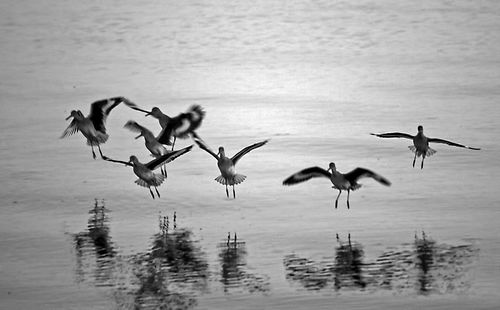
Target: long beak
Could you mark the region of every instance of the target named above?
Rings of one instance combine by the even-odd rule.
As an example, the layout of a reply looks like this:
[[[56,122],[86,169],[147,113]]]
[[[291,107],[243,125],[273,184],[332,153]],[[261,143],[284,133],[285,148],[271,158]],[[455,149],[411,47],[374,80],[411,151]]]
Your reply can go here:
[[[142,135],[142,133],[140,134],[136,137],[134,138],[136,139],[140,138]]]
[[[69,120],[72,116],[71,114],[70,116],[69,116],[64,120]]]
[[[146,117],[151,115],[152,114],[152,110],[151,112],[147,112],[145,115]]]

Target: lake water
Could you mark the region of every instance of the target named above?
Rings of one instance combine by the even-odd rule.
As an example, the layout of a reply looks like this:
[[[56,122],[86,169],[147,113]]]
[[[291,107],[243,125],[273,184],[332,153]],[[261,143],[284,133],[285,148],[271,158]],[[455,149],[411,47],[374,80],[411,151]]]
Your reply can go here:
[[[0,2],[0,133],[1,178],[0,183],[0,309],[154,309],[163,305],[175,309],[464,309],[496,309],[500,303],[500,212],[499,183],[500,55],[500,4],[496,1],[131,1],[22,1]],[[168,165],[168,179],[159,189],[162,198],[153,200],[147,190],[136,185],[132,168],[93,159],[81,133],[65,139],[58,139],[68,124],[64,120],[74,108],[87,114],[93,100],[124,95],[147,110],[156,105],[171,116],[186,110],[192,104],[202,104],[207,114],[198,133],[214,149],[223,144],[229,156],[250,144],[270,138],[269,143],[243,157],[236,169],[248,178],[236,188],[237,199],[226,199],[224,187],[212,180],[220,174],[213,158],[197,147]],[[370,179],[362,179],[363,188],[350,194],[351,209],[346,209],[346,193],[340,197],[338,210],[333,207],[337,192],[327,180],[316,179],[287,188],[280,183],[291,174],[309,166],[327,167],[332,160],[343,173],[360,166],[371,169],[391,180],[392,187],[384,187]],[[122,127],[131,118],[158,133],[158,122],[122,105],[113,110],[106,124],[110,139],[102,147],[104,154],[124,161],[133,153],[143,161],[150,159],[142,139],[134,140],[134,134]],[[426,159],[424,169],[410,167],[414,155],[408,150],[409,140],[375,138],[370,132],[402,131],[413,134],[421,123],[427,135],[482,148],[479,152],[436,144],[437,154]],[[178,148],[192,144],[191,140],[179,140]]]

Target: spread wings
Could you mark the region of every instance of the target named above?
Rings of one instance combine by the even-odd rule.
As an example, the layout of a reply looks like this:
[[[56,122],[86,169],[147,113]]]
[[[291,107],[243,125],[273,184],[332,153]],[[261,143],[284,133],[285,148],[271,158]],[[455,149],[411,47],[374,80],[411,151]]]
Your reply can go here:
[[[293,185],[299,183],[304,182],[312,178],[320,177],[324,177],[330,179],[331,177],[331,173],[324,169],[316,166],[317,167],[311,167],[307,168],[295,173],[287,178],[283,181],[283,185]]]
[[[78,130],[77,121],[74,117],[70,124],[64,131],[60,138],[64,138],[73,134],[77,132]]]
[[[378,134],[370,133],[370,135],[373,135],[382,138],[404,138],[412,140],[415,137],[411,135],[406,133],[396,132],[389,132],[391,133],[386,133]]]
[[[473,150],[480,150],[480,148],[476,148],[467,146],[453,142],[447,140],[436,138],[428,138],[428,142],[439,143],[447,144],[448,145],[452,146],[465,148]]]
[[[106,133],[105,125],[106,119],[112,109],[122,102],[131,108],[136,107],[136,104],[132,102],[126,98],[121,96],[119,97],[115,97],[99,100],[92,103],[90,113],[88,117],[92,122],[96,130],[101,132]]]
[[[191,145],[187,147],[182,149],[170,152],[169,153],[155,159],[154,159],[146,164],[145,165],[148,169],[153,170],[161,166],[174,160],[178,157],[188,152],[192,149],[193,145]]]
[[[266,144],[269,140],[264,140],[264,141],[256,143],[246,147],[233,156],[231,159],[234,165],[235,164],[241,159],[241,157],[245,155],[251,151],[262,146]]]
[[[204,150],[211,155],[217,160],[219,160],[219,159],[218,155],[214,152],[213,151],[200,137],[196,135],[194,138],[195,143],[202,149]]]
[[[366,177],[372,178],[380,183],[384,185],[389,186],[391,185],[391,182],[385,178],[378,174],[377,174],[370,170],[364,168],[360,168],[358,167],[348,173],[344,174],[344,177],[352,183],[356,183],[358,179],[363,178],[368,178]]]

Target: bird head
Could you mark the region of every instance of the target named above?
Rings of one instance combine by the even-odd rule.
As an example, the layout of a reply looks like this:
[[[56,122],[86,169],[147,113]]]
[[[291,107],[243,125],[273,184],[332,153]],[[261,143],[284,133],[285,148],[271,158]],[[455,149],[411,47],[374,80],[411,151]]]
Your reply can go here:
[[[147,113],[145,116],[153,115],[151,116],[155,117],[159,117],[162,113],[161,110],[157,107],[153,107],[151,111],[152,112]]]
[[[137,157],[133,155],[131,157],[130,155],[129,163],[136,164],[138,161]]]
[[[419,133],[423,133],[423,126],[421,125],[420,124],[417,128],[417,129]]]
[[[329,169],[328,167],[327,171],[331,171],[329,170],[333,171],[331,172],[336,171],[336,167],[334,163],[332,161],[329,165]]]
[[[74,118],[78,117],[80,115],[84,115],[78,110],[72,110],[70,114],[65,120],[68,120],[73,117]]]
[[[218,151],[217,155],[225,156],[225,152],[224,147],[220,146]]]

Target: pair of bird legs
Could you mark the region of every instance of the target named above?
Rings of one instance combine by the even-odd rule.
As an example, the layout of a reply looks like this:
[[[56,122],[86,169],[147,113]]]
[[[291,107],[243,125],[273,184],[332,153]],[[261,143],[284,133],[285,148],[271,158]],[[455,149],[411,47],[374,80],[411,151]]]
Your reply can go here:
[[[94,146],[93,143],[90,143],[91,149],[92,149],[93,159],[97,159],[95,158],[97,157],[94,150]],[[99,144],[97,144],[98,149],[102,159],[103,157],[104,159],[104,156],[102,152]]]
[[[424,164],[425,154],[422,154],[422,156],[421,169],[423,169]],[[413,162],[413,167],[415,167],[416,158],[417,156],[417,152],[415,152],[415,154]]]
[[[343,191],[334,186],[331,187],[338,190],[339,190],[338,196],[336,198],[335,205],[335,209],[337,209],[338,205],[338,200],[342,192]],[[347,196],[347,208],[350,209],[349,199],[350,193],[350,189],[348,189],[347,192],[348,193]]]
[[[153,193],[153,192],[149,186],[148,188],[149,190],[153,199],[155,199],[155,197]],[[161,197],[158,191],[156,186],[154,187],[158,197],[159,198]]]
[[[229,197],[229,192],[227,182],[226,180],[226,193],[228,199]],[[234,185],[232,185],[233,193],[233,197],[235,200],[235,190]]]

